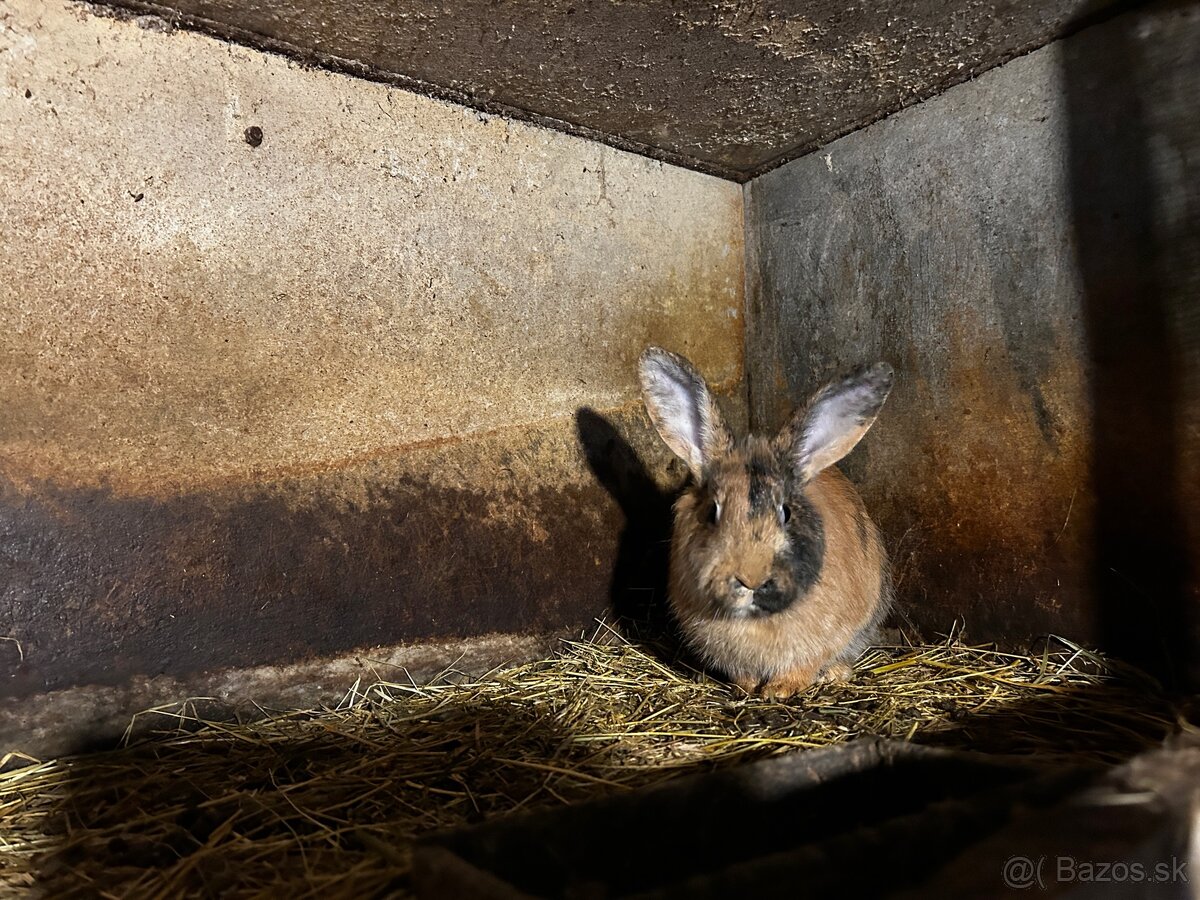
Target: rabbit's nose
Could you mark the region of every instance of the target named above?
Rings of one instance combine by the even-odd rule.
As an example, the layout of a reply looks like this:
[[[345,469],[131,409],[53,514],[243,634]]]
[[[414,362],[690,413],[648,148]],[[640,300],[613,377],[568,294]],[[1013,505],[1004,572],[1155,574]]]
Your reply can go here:
[[[758,589],[767,580],[765,576],[757,579],[744,576],[739,574],[734,576],[736,582],[744,588],[752,592]]]

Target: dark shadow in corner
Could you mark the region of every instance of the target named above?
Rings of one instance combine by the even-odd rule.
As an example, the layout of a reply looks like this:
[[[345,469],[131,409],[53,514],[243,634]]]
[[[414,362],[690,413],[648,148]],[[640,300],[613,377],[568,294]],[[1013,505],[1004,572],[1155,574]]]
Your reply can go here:
[[[679,642],[667,608],[668,565],[674,493],[661,489],[633,448],[606,418],[590,408],[582,408],[576,412],[577,433],[589,467],[599,482],[618,504],[625,519],[610,584],[611,608],[634,636],[658,645],[671,656],[679,655]]]
[[[1138,11],[1064,41],[1061,54],[1066,98],[1068,179],[1075,246],[1083,290],[1081,309],[1086,346],[1092,419],[1092,488],[1095,499],[1093,588],[1096,592],[1101,638],[1105,648],[1175,686],[1197,678],[1198,617],[1189,600],[1189,557],[1179,480],[1182,368],[1173,309],[1186,301],[1178,289],[1188,281],[1173,270],[1173,261],[1187,261],[1181,245],[1197,239],[1170,221],[1171,192],[1188,190],[1152,164],[1152,140],[1200,128],[1193,111],[1172,108],[1172,95],[1194,76],[1171,64],[1172,42],[1181,39],[1168,28],[1151,40],[1139,35]]]

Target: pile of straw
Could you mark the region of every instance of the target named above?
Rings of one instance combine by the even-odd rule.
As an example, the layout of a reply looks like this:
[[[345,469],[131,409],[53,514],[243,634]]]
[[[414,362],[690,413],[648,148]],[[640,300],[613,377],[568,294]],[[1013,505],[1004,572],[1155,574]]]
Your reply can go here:
[[[467,680],[451,671],[433,684],[389,683],[355,686],[336,709],[289,712],[239,726],[201,720],[190,705],[163,717],[164,730],[119,751],[34,764],[0,776],[0,891],[67,897],[404,897],[409,845],[419,833],[543,806],[577,801],[743,760],[874,735],[997,752],[1047,754],[1100,764],[1115,762],[1157,743],[1178,726],[1179,712],[1149,682],[1097,655],[1058,639],[1031,657],[950,641],[936,646],[877,648],[861,660],[853,682],[818,687],[787,703],[752,698],[605,632],[590,641],[567,642],[557,656]]]

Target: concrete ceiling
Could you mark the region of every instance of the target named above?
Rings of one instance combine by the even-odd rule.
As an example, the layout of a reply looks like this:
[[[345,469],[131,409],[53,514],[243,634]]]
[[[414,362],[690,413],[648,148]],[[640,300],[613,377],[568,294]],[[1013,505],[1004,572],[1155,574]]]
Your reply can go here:
[[[1113,0],[879,0],[870,4],[831,0],[551,0],[511,2],[492,0],[290,0],[169,0],[161,3],[117,0],[125,8],[323,65],[393,82],[482,109],[525,118],[678,164],[742,181],[1070,31],[1117,5]]]

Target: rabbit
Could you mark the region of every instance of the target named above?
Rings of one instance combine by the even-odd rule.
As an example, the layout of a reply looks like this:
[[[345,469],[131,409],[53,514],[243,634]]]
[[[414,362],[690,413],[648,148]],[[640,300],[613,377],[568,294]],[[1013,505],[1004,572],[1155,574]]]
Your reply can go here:
[[[675,504],[670,552],[668,602],[687,646],[744,691],[785,699],[816,683],[851,678],[853,663],[873,639],[892,602],[890,571],[881,538],[857,491],[834,464],[852,450],[874,422],[891,389],[895,373],[883,362],[856,370],[825,386],[773,438],[753,434],[739,441],[731,434],[707,385],[687,359],[652,345],[640,357],[638,371],[644,402],[654,427],[670,450],[685,462],[691,477]]]

